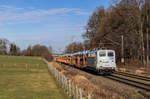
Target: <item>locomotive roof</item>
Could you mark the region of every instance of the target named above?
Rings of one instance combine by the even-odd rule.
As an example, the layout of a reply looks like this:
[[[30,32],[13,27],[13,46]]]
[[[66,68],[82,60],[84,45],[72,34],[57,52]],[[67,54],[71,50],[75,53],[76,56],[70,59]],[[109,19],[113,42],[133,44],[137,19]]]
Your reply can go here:
[[[82,51],[84,52],[78,52],[71,54],[65,54],[60,57],[67,57],[79,55],[83,55],[87,54],[96,53],[96,52],[101,50],[106,51],[114,51],[114,50],[102,49],[104,48],[100,49],[96,48],[92,50]]]

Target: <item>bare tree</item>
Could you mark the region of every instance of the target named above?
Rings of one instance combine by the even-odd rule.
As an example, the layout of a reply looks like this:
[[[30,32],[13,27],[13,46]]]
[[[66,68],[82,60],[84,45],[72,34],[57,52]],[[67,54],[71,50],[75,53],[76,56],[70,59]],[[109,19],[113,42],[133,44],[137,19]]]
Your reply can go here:
[[[85,50],[84,49],[83,44],[80,42],[74,42],[72,43],[67,46],[66,47],[64,52],[67,53],[73,53],[81,51]]]
[[[12,55],[16,55],[14,56],[19,55],[20,55],[20,48],[15,44],[11,43],[10,45],[9,54]]]
[[[7,49],[9,41],[6,39],[0,39],[0,54],[5,55],[7,54]]]

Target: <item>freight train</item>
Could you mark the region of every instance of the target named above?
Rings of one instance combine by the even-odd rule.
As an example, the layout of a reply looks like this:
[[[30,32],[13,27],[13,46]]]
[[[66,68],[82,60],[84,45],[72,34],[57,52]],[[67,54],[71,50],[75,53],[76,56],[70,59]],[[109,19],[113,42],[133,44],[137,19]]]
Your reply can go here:
[[[114,50],[102,49],[94,49],[92,50],[91,50],[80,52],[75,53],[71,54],[66,54],[56,58],[55,59],[56,62],[67,64],[73,66],[84,69],[89,69],[96,72],[96,73],[103,74],[111,74],[115,71],[116,67],[115,55],[115,51]]]

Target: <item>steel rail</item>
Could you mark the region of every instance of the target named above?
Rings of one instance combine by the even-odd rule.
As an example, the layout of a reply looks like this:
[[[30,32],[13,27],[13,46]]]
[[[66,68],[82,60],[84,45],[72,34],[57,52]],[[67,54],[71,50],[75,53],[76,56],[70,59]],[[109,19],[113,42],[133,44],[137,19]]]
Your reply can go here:
[[[120,77],[115,75],[110,75],[112,76],[116,78],[117,78],[129,81],[135,83],[140,84],[145,86],[150,87],[150,84],[147,84],[139,81],[127,79],[127,78]]]
[[[138,75],[132,74],[121,72],[114,72],[115,74],[125,76],[132,78],[138,79],[146,81],[150,81],[150,77],[147,77]]]
[[[105,78],[106,78],[117,81],[118,82],[120,82],[134,87],[137,88],[147,91],[150,91],[150,85],[148,84],[144,84],[146,83],[139,82],[132,80],[130,80],[123,78],[115,76],[111,76],[113,75],[109,76],[105,76]]]

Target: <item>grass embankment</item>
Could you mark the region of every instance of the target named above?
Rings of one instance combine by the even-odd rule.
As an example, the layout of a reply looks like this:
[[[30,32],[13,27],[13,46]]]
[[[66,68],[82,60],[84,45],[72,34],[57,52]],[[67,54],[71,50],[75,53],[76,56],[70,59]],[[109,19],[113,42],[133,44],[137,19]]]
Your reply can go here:
[[[56,83],[52,76],[49,73],[47,69],[47,65],[38,57],[26,57],[18,56],[20,57],[10,56],[0,56],[0,99],[68,99],[68,98],[63,92],[61,88],[57,87]]]

